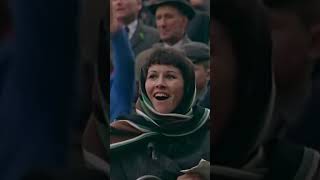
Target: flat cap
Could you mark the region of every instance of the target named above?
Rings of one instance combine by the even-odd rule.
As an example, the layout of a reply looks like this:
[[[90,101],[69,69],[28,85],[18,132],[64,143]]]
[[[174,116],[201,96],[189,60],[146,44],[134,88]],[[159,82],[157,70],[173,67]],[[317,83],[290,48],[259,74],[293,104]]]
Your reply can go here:
[[[155,15],[157,8],[163,5],[170,5],[175,7],[186,16],[187,16],[190,21],[194,16],[195,15],[195,11],[188,1],[184,0],[157,0],[157,1],[149,6],[149,11],[150,9],[151,13]]]
[[[204,61],[209,61],[210,57],[210,49],[208,45],[203,43],[197,42],[192,42],[184,44],[181,48],[184,52],[187,57],[195,64]]]

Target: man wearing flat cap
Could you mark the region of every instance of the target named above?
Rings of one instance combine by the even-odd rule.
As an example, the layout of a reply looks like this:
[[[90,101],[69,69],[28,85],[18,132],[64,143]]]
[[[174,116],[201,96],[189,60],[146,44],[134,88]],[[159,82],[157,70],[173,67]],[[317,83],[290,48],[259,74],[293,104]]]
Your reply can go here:
[[[190,43],[184,44],[181,48],[187,57],[193,62],[194,66],[195,73],[196,79],[197,97],[197,103],[202,106],[208,108],[210,108],[210,98],[206,98],[211,96],[210,95],[210,88],[209,84],[210,78],[210,48],[205,44],[197,42],[192,42]]]
[[[180,48],[183,44],[191,42],[191,41],[186,34],[187,29],[189,21],[193,18],[195,14],[194,10],[187,0],[157,0],[155,3],[150,5],[149,8],[152,14],[154,14],[156,19],[156,25],[160,35],[161,43],[155,44],[160,46],[169,47]]]
[[[189,38],[186,33],[189,21],[195,16],[195,12],[191,5],[190,5],[188,1],[184,0],[157,0],[149,6],[151,13],[155,15],[156,21],[156,25],[159,32],[160,38],[160,42],[153,45],[153,47],[168,47],[175,48],[181,51],[182,45],[193,42]],[[136,78],[140,77],[140,70],[142,66],[145,62],[147,58],[152,52],[154,48],[150,48],[142,52],[136,57],[135,66],[135,72]],[[139,92],[139,90],[136,91]]]
[[[156,19],[157,28],[159,32],[161,41],[153,45],[153,47],[170,47],[175,48],[181,50],[183,45],[192,42],[187,35],[186,32],[189,21],[195,16],[195,12],[188,2],[184,0],[156,0],[153,4],[149,6],[150,11],[155,15]],[[136,58],[135,70],[136,72],[136,77],[139,77],[139,72],[146,59],[148,59],[147,57],[152,51],[152,47],[140,53]]]

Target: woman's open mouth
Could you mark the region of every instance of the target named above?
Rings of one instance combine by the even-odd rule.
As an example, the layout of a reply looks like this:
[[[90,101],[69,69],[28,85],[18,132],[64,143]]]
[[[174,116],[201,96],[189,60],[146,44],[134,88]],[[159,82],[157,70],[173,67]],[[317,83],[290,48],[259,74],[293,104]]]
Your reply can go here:
[[[155,93],[154,97],[158,100],[161,101],[168,99],[170,96],[166,93]]]

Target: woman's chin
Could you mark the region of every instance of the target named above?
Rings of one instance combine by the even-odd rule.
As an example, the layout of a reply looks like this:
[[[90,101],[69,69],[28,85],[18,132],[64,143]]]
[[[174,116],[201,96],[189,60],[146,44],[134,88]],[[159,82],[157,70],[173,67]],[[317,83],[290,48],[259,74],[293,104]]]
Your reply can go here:
[[[172,110],[166,106],[167,107],[155,107],[155,110],[160,113],[165,114],[167,114],[171,112]]]

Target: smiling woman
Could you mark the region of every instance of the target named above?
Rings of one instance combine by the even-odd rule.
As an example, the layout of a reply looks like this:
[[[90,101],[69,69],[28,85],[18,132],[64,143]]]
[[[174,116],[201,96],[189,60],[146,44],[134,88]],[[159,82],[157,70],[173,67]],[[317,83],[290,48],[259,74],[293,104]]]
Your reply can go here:
[[[177,106],[180,101],[181,101],[183,93],[183,86],[184,82],[180,70],[173,66],[163,65],[154,65],[149,68],[148,73],[147,79],[145,84],[147,92],[148,97],[151,101],[154,107],[158,112],[163,113],[169,113],[173,111]]]
[[[187,59],[182,55],[176,51],[169,49],[160,48],[153,51],[153,52],[146,61],[147,63],[142,67],[140,81],[141,82],[140,86],[142,93],[140,94],[146,94],[153,104],[154,108],[158,107],[157,101],[153,101],[153,96],[150,91],[161,92],[170,92],[168,101],[170,101],[171,111],[166,112],[164,113],[169,113],[173,112],[178,113],[185,114],[192,104],[194,100],[195,90],[195,77],[194,70],[192,62]],[[140,100],[147,101],[144,95]],[[145,83],[145,87],[141,86]]]
[[[154,48],[150,56],[146,57],[146,63],[142,66],[139,83],[141,92],[137,104],[136,114],[128,117],[120,117],[119,120],[111,124],[111,144],[110,148],[111,152],[111,179],[135,179],[147,175],[157,176],[161,179],[177,179],[192,177],[198,179],[206,179],[203,175],[197,174],[183,174],[180,170],[189,169],[197,165],[201,159],[209,160],[210,156],[210,151],[209,126],[208,126],[210,110],[200,107],[194,105],[196,93],[195,76],[192,62],[188,59],[179,51],[169,48]]]

